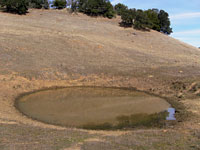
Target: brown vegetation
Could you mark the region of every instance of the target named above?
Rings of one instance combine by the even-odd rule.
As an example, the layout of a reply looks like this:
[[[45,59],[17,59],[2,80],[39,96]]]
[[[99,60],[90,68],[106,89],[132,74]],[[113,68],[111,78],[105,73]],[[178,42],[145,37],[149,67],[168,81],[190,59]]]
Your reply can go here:
[[[170,150],[198,150],[200,147],[199,143],[200,127],[200,100],[199,95],[200,91],[199,87],[200,79],[200,50],[156,31],[146,32],[139,31],[132,29],[126,29],[119,27],[119,17],[112,20],[101,18],[93,18],[80,14],[70,14],[64,10],[60,11],[56,10],[30,10],[30,13],[25,16],[20,16],[12,14],[0,13],[0,85],[1,89],[0,96],[0,149],[68,149],[98,150],[102,149],[107,150],[122,150],[133,149],[142,150],[146,149],[151,150],[159,149]],[[83,86],[132,87],[170,98],[185,105],[186,109],[192,113],[188,119],[173,126],[163,129],[142,129],[125,132],[124,131],[106,132],[87,131],[74,129],[68,129],[49,125],[34,121],[20,114],[14,107],[14,100],[21,93],[54,86],[75,86]],[[86,140],[88,139],[100,139],[98,140]]]

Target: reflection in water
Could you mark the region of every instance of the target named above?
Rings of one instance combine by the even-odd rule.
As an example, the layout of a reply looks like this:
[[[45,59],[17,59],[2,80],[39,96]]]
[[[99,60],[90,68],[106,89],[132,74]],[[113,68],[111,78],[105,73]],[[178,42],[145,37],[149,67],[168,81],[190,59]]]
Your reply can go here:
[[[47,123],[71,127],[79,127],[88,124],[101,124],[108,123],[114,125],[118,123],[117,117],[122,116],[131,116],[141,114],[154,115],[150,118],[155,118],[154,114],[158,114],[168,109],[170,105],[165,99],[137,91],[121,89],[113,88],[103,88],[81,87],[71,87],[65,88],[51,89],[44,91],[35,92],[31,94],[26,95],[17,100],[15,106],[24,114],[30,117]],[[143,116],[139,117],[134,116],[141,122],[142,118],[147,118]],[[163,119],[167,117],[162,115]]]
[[[175,113],[175,108],[168,108],[169,116],[165,119],[168,120],[176,120],[175,115],[174,117]]]

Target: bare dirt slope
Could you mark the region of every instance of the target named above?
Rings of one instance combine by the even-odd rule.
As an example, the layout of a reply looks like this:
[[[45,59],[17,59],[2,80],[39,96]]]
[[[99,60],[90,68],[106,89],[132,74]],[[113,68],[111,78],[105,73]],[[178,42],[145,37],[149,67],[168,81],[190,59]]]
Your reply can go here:
[[[131,28],[126,29],[119,26],[120,19],[116,18],[111,20],[103,18],[93,18],[80,14],[69,14],[66,10],[62,11],[52,10],[31,10],[29,14],[25,16],[21,16],[0,12],[0,121],[0,149],[56,149],[77,150],[81,149],[86,150],[118,150],[134,149],[141,150],[147,149],[186,150],[200,149],[199,141],[200,139],[200,98],[198,97],[200,85],[200,51],[196,48],[181,42],[163,34],[154,31],[148,32],[137,31]],[[191,119],[170,128],[164,130],[158,129],[143,129],[126,132],[104,132],[84,131],[73,129],[66,129],[41,123],[27,118],[19,113],[13,106],[15,98],[21,93],[43,88],[55,86],[76,86],[83,85],[129,87],[134,87],[138,89],[147,91],[164,96],[171,97],[184,103],[187,109],[193,112]]]

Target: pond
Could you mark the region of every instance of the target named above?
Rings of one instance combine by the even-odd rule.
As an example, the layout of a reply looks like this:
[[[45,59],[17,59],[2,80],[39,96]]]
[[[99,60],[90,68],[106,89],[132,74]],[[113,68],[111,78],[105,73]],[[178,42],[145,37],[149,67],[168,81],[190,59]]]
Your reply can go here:
[[[16,100],[16,106],[19,111],[25,115],[32,118],[46,123],[63,126],[70,127],[86,128],[93,129],[97,128],[103,129],[102,125],[107,127],[105,128],[122,127],[129,127],[134,124],[136,125],[140,122],[142,122],[144,126],[146,122],[148,125],[150,121],[159,120],[161,119],[156,117],[166,118],[169,113],[164,113],[164,116],[159,114],[167,111],[170,105],[165,99],[134,90],[130,90],[117,88],[79,87],[70,87],[66,88],[58,88],[46,90],[43,90],[22,96]]]

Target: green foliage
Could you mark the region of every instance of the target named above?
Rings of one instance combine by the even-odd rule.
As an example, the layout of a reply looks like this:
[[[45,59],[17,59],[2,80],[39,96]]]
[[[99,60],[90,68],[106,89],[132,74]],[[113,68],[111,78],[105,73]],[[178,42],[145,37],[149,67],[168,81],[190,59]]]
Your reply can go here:
[[[165,121],[168,114],[169,113],[165,111],[165,112],[158,113],[147,115],[149,114],[135,114],[128,116],[120,116],[115,119],[117,119],[117,123],[113,124],[108,123],[98,124],[91,123],[81,126],[80,128],[86,129],[97,130],[112,130],[128,128],[145,127],[164,127],[165,125]]]
[[[1,0],[1,3],[0,3],[2,7],[6,7],[6,11],[8,12],[17,13],[21,15],[22,14],[26,14],[28,9],[29,3],[29,1],[27,0]]]
[[[78,0],[67,0],[67,7],[71,8],[71,12],[73,12],[77,11],[78,4]]]
[[[121,25],[124,26],[129,27],[133,26],[133,20],[135,19],[136,15],[136,9],[127,9],[123,11],[122,10],[121,17],[122,21]]]
[[[127,10],[128,8],[126,5],[119,3],[115,5],[114,8],[117,14],[121,16],[123,12]]]
[[[89,123],[91,124],[87,124],[79,128],[94,130],[109,130],[113,129],[113,128],[112,124],[108,123],[98,124]]]
[[[110,2],[106,2],[105,5],[105,9],[103,15],[105,17],[109,18],[110,19],[114,17],[115,16],[115,12],[113,6]]]
[[[112,5],[109,0],[79,0],[78,3],[78,9],[79,11],[91,16],[102,16],[110,18],[113,18],[115,15],[114,9]]]
[[[145,11],[138,9],[140,10],[132,9],[126,9],[122,11],[121,12],[121,18],[122,20],[121,25],[128,27],[134,26],[133,27],[136,29],[141,30],[145,30],[152,29],[157,31],[162,32],[166,34],[171,34],[172,32],[172,28],[170,28],[170,22],[168,13],[163,10],[154,9],[150,9]]]
[[[136,29],[143,30],[147,30],[145,29],[150,28],[151,24],[150,20],[147,15],[147,14],[142,11],[144,10],[137,10],[133,25],[134,25],[134,28]]]
[[[30,0],[30,7],[33,8],[41,9],[42,8],[48,9],[49,7],[49,5],[48,0]]]
[[[66,8],[67,3],[66,0],[54,0],[53,3],[53,5],[51,5],[57,9],[62,9]]]
[[[49,9],[49,4],[48,0],[44,0],[43,8],[45,9]]]
[[[72,12],[75,12],[77,10],[77,6],[78,4],[76,0],[72,0],[71,7]]]
[[[170,22],[168,13],[163,10],[160,10],[159,15],[158,13],[158,18],[160,21],[160,31],[166,34],[171,34],[172,32],[172,28],[170,28]]]
[[[117,118],[118,122],[117,128],[133,128],[141,126],[144,127],[160,127],[164,126],[166,117],[167,117],[168,113],[169,112],[160,112],[162,113],[149,114],[151,115],[145,114],[136,114],[128,116],[120,116]]]
[[[145,13],[149,19],[149,28],[157,31],[160,31],[160,26],[159,23],[160,25],[160,20],[158,18],[158,14],[159,10],[157,9],[150,9],[146,11],[145,12]]]

